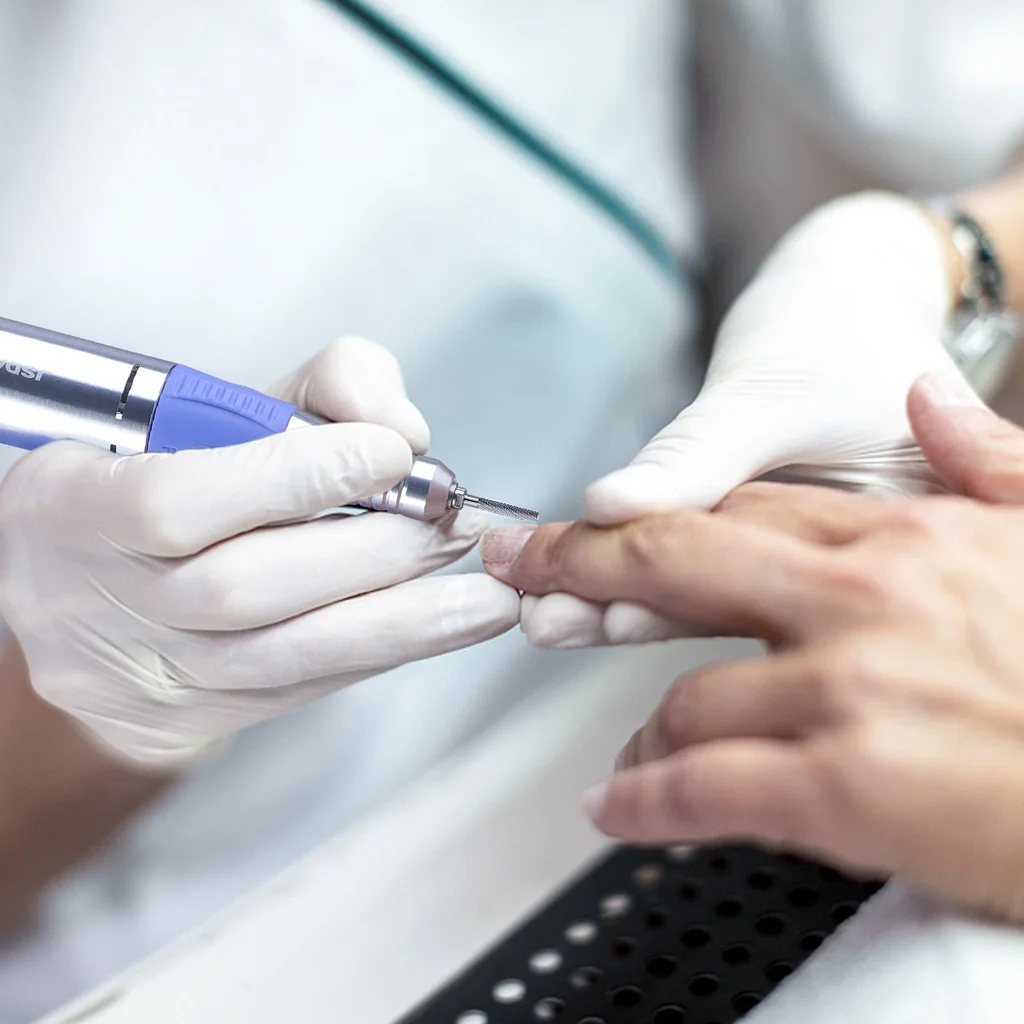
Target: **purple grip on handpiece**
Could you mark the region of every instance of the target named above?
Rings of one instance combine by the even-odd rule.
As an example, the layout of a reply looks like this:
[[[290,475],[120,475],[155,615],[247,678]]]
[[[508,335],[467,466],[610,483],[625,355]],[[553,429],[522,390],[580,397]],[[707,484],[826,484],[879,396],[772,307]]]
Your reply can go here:
[[[150,452],[173,452],[183,449],[224,447],[258,439],[284,431],[296,410],[294,405],[272,398],[252,389],[233,384],[178,364],[169,372],[152,418],[146,450]]]

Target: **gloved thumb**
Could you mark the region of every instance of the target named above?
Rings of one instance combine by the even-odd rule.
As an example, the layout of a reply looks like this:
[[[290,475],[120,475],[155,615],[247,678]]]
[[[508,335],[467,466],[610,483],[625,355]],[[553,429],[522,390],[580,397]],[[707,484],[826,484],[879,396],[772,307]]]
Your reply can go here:
[[[936,473],[957,493],[980,500],[995,503],[1024,504],[1024,431],[987,408],[960,374],[946,372],[926,374],[915,382],[908,397],[908,415],[915,438]]]
[[[648,443],[629,465],[595,481],[584,491],[582,518],[596,524],[609,525],[628,521],[642,514],[685,506],[711,508],[737,486],[780,464],[781,440],[773,426],[780,413],[778,400],[768,403],[775,408],[774,416],[765,416],[767,396],[757,382],[729,381],[705,387],[695,400]]]
[[[403,437],[415,453],[423,454],[429,447],[430,433],[423,416],[407,396],[400,366],[393,354],[381,345],[356,337],[344,337],[331,343],[310,360],[274,386],[272,393],[308,411],[333,421],[374,423],[391,429]]]

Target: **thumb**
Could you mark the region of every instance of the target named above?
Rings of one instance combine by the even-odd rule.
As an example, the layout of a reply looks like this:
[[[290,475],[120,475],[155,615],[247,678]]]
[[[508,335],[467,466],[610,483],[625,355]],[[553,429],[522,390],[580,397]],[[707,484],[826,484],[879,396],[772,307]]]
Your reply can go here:
[[[769,428],[776,417],[765,416],[764,396],[752,385],[727,383],[705,388],[698,397],[644,447],[629,465],[593,482],[583,494],[583,519],[601,525],[623,523],[643,514],[686,506],[710,509],[735,487],[780,464],[780,439]]]
[[[993,503],[1024,504],[1024,431],[987,408],[959,374],[945,372],[927,374],[916,381],[908,397],[908,415],[915,438],[937,474],[956,492],[969,497]]]

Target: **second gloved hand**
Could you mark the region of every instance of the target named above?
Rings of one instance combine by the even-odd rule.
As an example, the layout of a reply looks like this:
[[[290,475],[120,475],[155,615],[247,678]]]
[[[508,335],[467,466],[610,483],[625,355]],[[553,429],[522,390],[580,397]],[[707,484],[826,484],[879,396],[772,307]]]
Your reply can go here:
[[[465,512],[429,524],[379,512],[278,525],[383,491],[405,476],[430,439],[425,422],[406,397],[395,358],[378,345],[350,338],[331,346],[282,385],[281,396],[336,423],[300,429],[230,448],[120,457],[70,442],[47,445],[24,458],[0,486],[0,608],[25,654],[33,685],[44,698],[75,716],[112,752],[136,762],[166,768],[185,762],[238,729],[304,704],[382,670],[486,640],[511,628],[519,618],[517,592],[481,574],[418,578],[462,556],[477,541],[487,517]]]
[[[893,194],[869,193],[834,201],[811,214],[784,237],[721,325],[705,385],[696,400],[650,442],[629,466],[590,485],[584,497],[584,518],[596,524],[621,523],[647,512],[686,506],[711,508],[736,486],[782,466],[798,479],[837,482],[869,491],[904,494],[933,490],[939,485],[910,435],[905,410],[907,392],[918,375],[935,370],[957,373],[940,337],[951,304],[939,233],[915,203]],[[650,640],[678,634],[680,627],[663,622],[639,606],[619,603],[606,608],[557,594],[523,602],[523,629],[535,645],[571,647]]]

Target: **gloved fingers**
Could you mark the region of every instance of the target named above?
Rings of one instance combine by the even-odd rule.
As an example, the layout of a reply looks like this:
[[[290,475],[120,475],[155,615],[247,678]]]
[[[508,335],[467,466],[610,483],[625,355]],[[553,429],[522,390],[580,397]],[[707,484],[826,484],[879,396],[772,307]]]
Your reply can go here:
[[[202,686],[225,690],[288,686],[308,680],[332,677],[348,673],[372,673],[470,646],[504,633],[519,622],[519,597],[516,591],[480,573],[418,579],[326,606],[276,624],[239,633],[193,635],[196,665],[202,666]]]
[[[304,517],[384,491],[410,472],[413,457],[407,443],[391,429],[368,423],[322,425],[289,431],[245,444],[222,448],[106,459],[82,467],[86,472],[65,480],[65,500],[89,507],[88,523],[114,543],[144,554],[167,557],[189,556],[219,541],[261,526]]]
[[[620,524],[648,512],[669,510],[686,506],[710,509],[735,487],[789,460],[790,437],[782,432],[781,419],[787,414],[785,394],[777,396],[781,401],[769,404],[771,415],[767,415],[764,396],[741,385],[706,387],[692,404],[644,447],[631,464],[592,483],[583,494],[583,519],[600,525]]]
[[[140,587],[133,567],[109,588],[115,596],[148,618],[170,628],[212,631],[251,629],[269,625],[348,598],[389,587],[431,572],[460,558],[474,546],[490,520],[486,515],[469,510],[432,522],[420,522],[384,513],[328,517],[309,522],[249,531],[164,568],[150,587]]]
[[[521,623],[523,632],[532,646],[564,650],[655,641],[685,636],[706,635],[707,631],[697,626],[690,628],[662,617],[642,606],[631,602],[615,602],[607,606],[563,593],[554,593],[541,597],[525,596],[522,601]]]
[[[133,766],[160,771],[176,770],[208,754],[241,730],[294,710],[364,679],[372,673],[350,673],[327,679],[311,680],[291,686],[244,690],[218,691],[183,688],[164,688],[154,700],[153,691],[135,695],[131,702],[131,713],[119,717],[90,708],[64,707],[87,728],[89,738],[99,742],[110,755]]]
[[[603,632],[607,643],[614,645],[649,643],[679,638],[712,636],[715,632],[702,625],[674,621],[658,614],[638,603],[626,601],[616,601],[607,606],[603,619]]]
[[[538,648],[573,649],[601,646],[606,643],[603,628],[604,606],[564,593],[551,593],[538,598],[528,594],[522,599],[521,628],[531,645]]]
[[[356,337],[345,337],[332,342],[312,359],[274,386],[273,393],[303,409],[330,420],[345,422],[369,422],[386,426],[400,434],[417,454],[423,454],[429,446],[430,432],[422,414],[408,398],[399,364],[393,354],[381,345]]]

